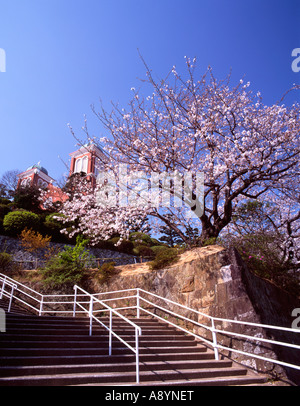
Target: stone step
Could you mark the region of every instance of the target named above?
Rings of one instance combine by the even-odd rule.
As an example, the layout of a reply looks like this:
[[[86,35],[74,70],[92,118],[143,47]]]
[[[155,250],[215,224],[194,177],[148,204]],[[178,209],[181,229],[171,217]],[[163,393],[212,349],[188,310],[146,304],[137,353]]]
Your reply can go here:
[[[105,384],[109,382],[117,384],[121,382],[134,383],[136,382],[136,372],[129,372],[123,373],[113,372],[93,373],[72,373],[57,375],[57,374],[17,376],[0,378],[0,386],[22,386],[26,385],[35,386],[43,386],[46,384],[49,386],[73,385],[90,383]],[[140,382],[155,381],[172,381],[180,379],[182,381],[187,381],[191,379],[197,379],[222,377],[231,376],[243,376],[247,374],[244,368],[230,367],[219,368],[188,369],[155,371],[140,371]]]
[[[89,317],[85,316],[84,317],[54,316],[41,316],[29,314],[25,314],[7,313],[7,320],[13,320],[14,323],[27,323],[31,322],[38,323],[46,323],[48,322],[57,324],[62,323],[62,324],[73,323],[78,324],[85,323],[89,323]],[[156,319],[148,317],[150,318],[129,318],[130,321],[139,325],[145,325],[160,327],[166,327],[166,324],[161,322]],[[113,316],[113,323],[120,325],[129,326],[128,322],[116,316]],[[109,318],[103,317],[99,317],[99,320],[108,325],[109,323]]]
[[[89,325],[81,326],[59,326],[59,327],[48,325],[45,327],[41,325],[34,326],[29,324],[27,328],[25,326],[21,328],[17,326],[6,323],[6,330],[8,334],[13,335],[19,336],[32,335],[48,335],[50,330],[51,332],[54,328],[56,335],[76,335],[76,336],[80,333],[84,335],[89,335]],[[176,336],[182,339],[193,339],[191,336],[187,335],[182,332],[173,330],[163,329],[157,329],[154,325],[153,329],[149,328],[150,327],[144,328],[142,326],[142,336],[147,336],[151,335],[160,336]],[[129,330],[131,329],[115,327],[113,325],[113,330],[116,334],[131,335],[135,335],[135,329]],[[102,336],[109,333],[104,327],[101,328],[92,326],[92,336]]]
[[[47,365],[19,366],[9,366],[1,367],[0,372],[0,376],[4,377],[7,376],[22,376],[26,371],[26,375],[40,375],[49,374],[54,375],[76,373],[84,373],[121,372],[134,372],[136,369],[136,362],[116,362],[114,363],[77,364]],[[139,367],[141,371],[176,369],[190,369],[219,368],[232,367],[232,361],[228,360],[196,360],[179,360],[178,361],[172,360],[163,362],[157,361],[148,362],[141,361]]]
[[[9,356],[1,357],[0,360],[1,364],[0,369],[4,366],[19,366],[42,365],[61,365],[68,364],[72,365],[77,364],[109,363],[135,362],[135,354],[127,352],[127,348],[122,351],[114,351],[109,357],[107,348],[104,353],[99,355],[82,355],[78,354],[69,356],[65,355],[45,356]],[[159,360],[161,362],[180,360],[214,360],[214,353],[210,351],[203,352],[199,351],[184,351],[180,348],[175,352],[166,350],[158,352],[156,347],[155,351],[148,349],[144,352],[140,352],[140,362],[150,362]]]
[[[0,335],[0,386],[97,385],[101,386],[118,385],[136,386],[136,365],[135,354],[114,336],[112,342],[112,355],[109,356],[108,331],[93,321],[93,335],[89,337],[89,318],[79,317],[22,315],[21,313],[6,314],[7,332]],[[139,338],[140,381],[142,385],[174,385],[178,386],[193,385],[245,385],[265,382],[264,378],[255,376],[245,368],[235,364],[230,360],[215,360],[213,351],[180,330],[151,318],[130,319],[142,328],[142,334]],[[135,329],[122,319],[113,316],[113,330],[135,349]],[[100,317],[101,321],[108,326],[109,322],[108,317]]]
[[[26,347],[19,343],[19,347],[8,346],[0,348],[0,360],[3,353],[8,356],[31,356],[38,355],[40,356],[53,354],[58,355],[62,354],[69,355],[74,355],[82,353],[91,354],[105,354],[108,350],[108,342],[105,346],[103,342],[97,343],[93,342],[93,347],[89,344],[84,346],[75,346],[67,347],[61,346],[31,347],[33,346]],[[198,349],[195,342],[174,340],[174,341],[163,340],[157,341],[150,340],[140,344],[140,352],[155,350],[158,352],[163,351],[176,351],[176,349],[189,348],[194,348],[196,352]],[[115,346],[112,347],[114,352],[124,351],[124,349],[127,349],[126,345],[118,342]],[[135,341],[131,339],[128,344],[134,345]]]
[[[88,335],[69,338],[61,334],[57,340],[56,335],[52,337],[47,336],[45,340],[39,335],[37,336],[27,336],[23,337],[22,342],[15,336],[7,336],[5,340],[0,340],[0,354],[2,348],[33,348],[31,347],[40,348],[65,348],[72,347],[95,346],[107,346],[109,342],[109,337],[105,335],[101,336],[95,336],[89,337]],[[176,346],[180,345],[187,346],[195,346],[196,342],[192,341],[187,337],[183,337],[179,339],[175,336],[166,336],[156,335],[150,336],[139,336],[139,346],[146,346],[151,341],[151,346],[164,346],[162,345]],[[129,344],[135,343],[135,336],[125,335],[120,334],[120,337]],[[117,345],[119,342],[118,338],[113,337],[112,341],[113,345]]]
[[[139,384],[130,384],[131,387],[142,387],[140,386],[159,387],[161,386],[166,387],[176,387],[187,386],[191,387],[195,386],[199,387],[206,386],[266,386],[266,379],[261,377],[260,375],[244,375],[240,376],[229,376],[221,377],[223,376],[204,378],[203,377],[199,378],[188,379],[184,380],[180,379],[169,380],[140,382]],[[108,387],[117,385],[113,384],[90,383],[90,384],[84,383],[86,384],[78,384],[73,386],[104,386]],[[118,387],[129,386],[127,382],[118,382]]]

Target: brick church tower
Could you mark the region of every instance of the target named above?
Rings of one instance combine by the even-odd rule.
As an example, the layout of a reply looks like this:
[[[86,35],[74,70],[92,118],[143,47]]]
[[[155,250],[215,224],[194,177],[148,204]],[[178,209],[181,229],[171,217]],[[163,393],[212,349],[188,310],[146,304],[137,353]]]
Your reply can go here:
[[[36,187],[45,189],[46,188],[55,181],[55,180],[48,175],[48,171],[38,163],[29,167],[27,170],[18,175],[19,176],[18,185],[17,187]]]
[[[61,189],[52,184],[56,181],[51,177],[50,177],[47,170],[38,163],[29,167],[27,170],[18,175],[19,178],[17,188],[21,188],[34,187],[47,190],[47,194],[45,198],[50,199],[54,202],[66,201],[67,197],[62,191]]]
[[[103,163],[105,160],[105,155],[101,148],[92,143],[84,145],[74,152],[70,154],[71,158],[69,177],[74,174],[78,173],[85,174],[87,180],[91,181],[93,187],[95,187],[98,173],[103,167]],[[59,187],[54,186],[55,180],[49,176],[48,171],[38,163],[29,167],[27,170],[18,175],[19,178],[17,188],[21,188],[34,187],[47,190],[47,194],[44,198],[52,200],[52,202],[65,202],[68,198],[67,194],[62,191]]]
[[[102,161],[105,161],[105,155],[101,148],[92,143],[88,144],[85,144],[76,151],[70,154],[71,158],[70,172],[69,176],[78,173],[82,173],[86,174],[86,178],[91,181],[93,186],[95,186],[98,173],[103,167]]]

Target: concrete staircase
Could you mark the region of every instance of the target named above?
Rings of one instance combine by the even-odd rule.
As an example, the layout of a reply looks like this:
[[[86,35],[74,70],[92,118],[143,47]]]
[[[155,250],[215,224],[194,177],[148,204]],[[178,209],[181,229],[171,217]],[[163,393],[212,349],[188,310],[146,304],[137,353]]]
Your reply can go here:
[[[22,310],[14,308],[12,313],[6,314],[6,333],[0,333],[0,386],[19,386],[106,385],[136,385],[136,372],[135,355],[118,340],[114,339],[112,355],[108,357],[108,334],[104,328],[98,327],[94,322],[93,335],[89,337],[89,322],[88,318],[48,317],[25,314]],[[241,385],[260,384],[266,381],[263,377],[250,371],[226,359],[216,361],[212,350],[176,329],[149,318],[133,319],[142,329],[140,340],[140,385],[169,385],[182,386]],[[114,331],[134,346],[134,330],[125,322],[115,319],[113,323]],[[4,307],[5,303],[0,303],[0,307]],[[108,324],[108,319],[101,319]]]

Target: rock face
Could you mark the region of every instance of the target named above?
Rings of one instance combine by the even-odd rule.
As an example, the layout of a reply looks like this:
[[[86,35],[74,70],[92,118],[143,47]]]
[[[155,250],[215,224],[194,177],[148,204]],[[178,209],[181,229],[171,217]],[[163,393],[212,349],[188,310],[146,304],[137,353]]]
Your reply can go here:
[[[119,267],[120,273],[109,281],[109,285],[95,286],[95,291],[113,291],[138,287],[198,311],[205,314],[200,316],[194,312],[171,305],[169,309],[192,319],[196,322],[210,326],[211,320],[204,315],[209,315],[232,320],[239,320],[254,323],[262,323],[262,314],[259,310],[258,291],[256,299],[249,295],[245,271],[238,255],[235,250],[228,251],[218,246],[210,246],[203,248],[196,248],[181,255],[179,262],[165,269],[154,271],[150,271],[147,264],[130,265]],[[218,334],[218,342],[225,346],[243,351],[250,351],[255,354],[276,359],[276,354],[270,344],[248,339],[236,339],[229,335]],[[284,371],[280,366],[261,360],[244,356],[234,352],[221,351],[235,360],[260,371],[284,375]],[[223,329],[229,328],[235,332],[260,338],[269,338],[266,331],[261,328],[226,322],[216,322],[215,327]],[[211,340],[211,332],[194,324],[182,322],[196,333]],[[172,321],[172,315],[157,311],[155,313]],[[269,321],[263,320],[267,324],[283,325]],[[289,362],[296,362],[297,354],[294,359]],[[273,307],[270,301],[267,306]],[[287,317],[285,325],[289,322]],[[282,353],[280,359],[284,359]],[[264,306],[267,302],[262,302]]]
[[[211,332],[199,325],[211,326],[211,321],[207,315],[225,319],[291,327],[293,320],[291,316],[293,309],[300,308],[300,300],[292,297],[267,281],[261,279],[249,272],[234,249],[228,251],[219,246],[210,246],[202,248],[197,248],[182,254],[178,262],[164,269],[154,271],[150,270],[147,263],[135,263],[134,257],[112,251],[102,250],[93,253],[99,258],[115,258],[117,264],[123,264],[117,267],[118,273],[111,277],[107,283],[101,284],[93,280],[88,289],[91,293],[106,292],[128,289],[140,288],[194,310],[189,310],[170,304],[168,309],[189,318],[198,324],[191,323],[177,318],[174,321],[181,324],[192,331],[211,340]],[[237,339],[230,335],[224,335],[218,334],[218,343],[230,348],[248,352],[274,359],[278,356],[280,360],[292,363],[296,363],[299,358],[299,350],[283,349],[277,346],[272,348],[271,344],[244,338]],[[229,329],[241,334],[253,336],[259,338],[275,339],[294,343],[300,345],[300,333],[283,333],[256,327],[233,323],[216,321],[215,327],[221,329]],[[286,367],[285,371],[278,365],[258,359],[241,355],[235,352],[222,350],[224,354],[229,356],[233,359],[257,370],[277,374],[286,374],[294,382],[300,385],[300,372]],[[6,252],[13,252],[16,258],[23,253],[16,240],[9,239],[4,241],[0,235],[0,251],[6,248]],[[156,314],[165,319],[172,321],[172,314],[156,310]],[[125,306],[132,306],[136,305],[136,299],[126,299]],[[149,300],[165,306],[166,302],[144,296]],[[141,301],[141,305],[153,312],[153,306]],[[124,301],[111,302],[115,307],[124,306]],[[128,296],[135,294],[129,292]]]
[[[23,249],[19,240],[5,236],[0,236],[0,252],[4,251],[13,255],[13,260],[20,265],[22,269],[29,269],[27,270],[35,269],[44,265],[44,256],[45,252],[42,250],[34,255],[28,252]],[[127,264],[132,264],[136,262],[136,258],[134,256],[123,253],[118,252],[104,249],[90,248],[89,251],[93,255],[98,259],[103,259],[103,261],[99,260],[92,265],[96,267],[106,261],[104,260],[114,261],[116,265]],[[66,244],[60,243],[50,243],[50,247],[54,248],[58,250],[62,250]]]

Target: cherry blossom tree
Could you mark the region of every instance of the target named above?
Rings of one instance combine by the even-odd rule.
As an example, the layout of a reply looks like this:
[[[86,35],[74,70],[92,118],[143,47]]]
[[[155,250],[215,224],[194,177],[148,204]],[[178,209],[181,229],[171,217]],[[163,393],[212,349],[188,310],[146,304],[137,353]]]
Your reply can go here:
[[[101,139],[111,165],[127,164],[133,172],[141,170],[147,173],[192,172],[203,172],[205,177],[204,210],[198,218],[200,224],[202,240],[216,236],[230,223],[235,207],[245,199],[256,199],[263,196],[267,193],[293,181],[299,176],[300,130],[299,104],[295,103],[289,107],[281,104],[283,100],[270,106],[265,105],[259,92],[255,94],[250,90],[250,82],[244,83],[242,79],[233,87],[230,83],[230,75],[224,80],[217,80],[210,68],[200,79],[196,79],[195,60],[186,59],[187,75],[185,79],[178,74],[175,66],[165,80],[156,81],[145,62],[147,73],[147,84],[152,87],[152,93],[147,97],[143,97],[140,91],[133,90],[133,97],[127,109],[121,109],[115,104],[109,113],[101,105],[100,112],[93,106],[93,111],[110,135]],[[169,217],[154,208],[149,213],[169,225],[182,236],[176,221],[170,222]],[[181,214],[176,208],[169,208],[169,212],[178,220]],[[185,219],[180,217],[181,226],[187,225]]]
[[[115,232],[125,237],[131,229],[127,227],[135,218],[142,223],[148,215],[164,223],[178,234],[186,244],[191,244],[185,231],[192,227],[201,230],[200,243],[207,239],[216,238],[230,223],[235,210],[248,199],[277,198],[278,205],[285,186],[296,184],[299,176],[300,130],[300,105],[296,103],[289,107],[282,104],[283,100],[270,106],[264,104],[260,93],[253,93],[250,89],[250,83],[242,80],[232,87],[230,74],[225,80],[216,80],[210,67],[202,77],[197,79],[195,60],[186,59],[187,71],[185,77],[179,75],[175,66],[164,80],[157,81],[145,62],[146,72],[146,85],[151,87],[151,94],[144,98],[141,90],[132,89],[133,96],[126,110],[114,104],[108,113],[101,103],[99,112],[93,105],[92,109],[108,133],[100,141],[106,156],[101,165],[108,171],[114,171],[117,166],[126,165],[130,173],[142,173],[147,180],[154,174],[170,174],[169,193],[175,195],[174,186],[177,176],[184,189],[187,185],[187,174],[204,173],[204,189],[200,191],[192,185],[190,189],[191,203],[184,207],[179,207],[173,204],[163,208],[155,206],[145,197],[142,205],[122,205],[118,199],[108,205],[106,200],[110,197],[104,181],[98,183],[96,190],[79,190],[72,200],[65,202],[62,212],[75,223],[73,232],[79,231],[98,239],[107,239]],[[286,227],[297,222],[290,215],[280,223]],[[299,199],[289,196],[290,207],[299,208]],[[84,133],[91,140],[85,120]],[[197,212],[195,208],[200,206],[204,209]]]
[[[114,203],[109,200],[114,197],[107,194],[107,189],[103,184],[99,184],[94,188],[91,182],[83,178],[77,180],[75,189],[68,192],[69,199],[64,202],[59,212],[60,216],[53,217],[67,226],[61,232],[66,234],[71,238],[78,234],[82,234],[89,239],[91,245],[94,245],[101,241],[106,240],[116,235],[120,236],[119,245],[123,239],[128,239],[130,233],[139,229],[142,231],[148,227],[145,211],[132,206],[119,207]],[[44,196],[42,196],[44,207],[48,208],[53,206],[51,199],[45,200],[46,191]]]

